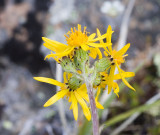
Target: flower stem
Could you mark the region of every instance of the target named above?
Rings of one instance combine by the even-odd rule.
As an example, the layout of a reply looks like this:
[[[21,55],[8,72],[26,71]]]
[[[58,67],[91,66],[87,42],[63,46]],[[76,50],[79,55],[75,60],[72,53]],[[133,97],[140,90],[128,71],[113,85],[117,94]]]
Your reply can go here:
[[[93,92],[92,93],[93,89],[92,84],[87,82],[86,80],[86,84],[88,92],[91,109],[92,115],[92,124],[93,128],[92,126],[93,130],[93,135],[99,135],[99,124],[97,111],[94,97]]]

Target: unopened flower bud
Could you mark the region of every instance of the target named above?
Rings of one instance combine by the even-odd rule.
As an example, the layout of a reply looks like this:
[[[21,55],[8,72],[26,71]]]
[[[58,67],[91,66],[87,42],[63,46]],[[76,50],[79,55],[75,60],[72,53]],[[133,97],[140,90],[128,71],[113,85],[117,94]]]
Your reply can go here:
[[[75,51],[74,62],[77,68],[78,69],[82,70],[85,64],[87,64],[89,60],[89,57],[88,52],[81,49],[79,49]]]
[[[111,64],[110,60],[107,58],[103,58],[95,62],[95,67],[97,72],[102,72],[106,70]]]
[[[94,81],[93,86],[97,86],[100,85],[101,81],[101,77],[102,78],[99,72],[96,76],[95,80]]]
[[[70,90],[74,90],[73,91],[78,88],[82,85],[82,80],[78,79],[76,76],[72,76],[68,82],[68,83]]]
[[[60,63],[62,67],[65,72],[76,73],[77,72],[76,69],[75,64],[67,57],[63,57],[61,63]]]

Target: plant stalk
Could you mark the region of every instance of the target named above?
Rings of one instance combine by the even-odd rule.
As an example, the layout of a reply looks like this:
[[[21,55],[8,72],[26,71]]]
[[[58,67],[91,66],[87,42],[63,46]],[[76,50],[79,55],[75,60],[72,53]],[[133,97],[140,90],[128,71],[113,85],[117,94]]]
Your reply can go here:
[[[95,100],[93,93],[93,88],[91,83],[89,83],[86,81],[87,90],[88,92],[89,98],[91,109],[92,117],[92,121],[93,135],[99,135],[99,126],[98,115],[96,107]]]

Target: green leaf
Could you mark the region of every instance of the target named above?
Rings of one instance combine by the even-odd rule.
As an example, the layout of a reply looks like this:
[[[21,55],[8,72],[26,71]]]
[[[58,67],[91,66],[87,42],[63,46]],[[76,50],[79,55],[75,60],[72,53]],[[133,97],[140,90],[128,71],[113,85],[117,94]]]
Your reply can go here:
[[[78,135],[91,135],[92,129],[91,131],[92,127],[92,122],[87,120],[85,120],[84,125],[83,123],[82,127],[80,127]]]
[[[149,109],[150,109],[155,106],[160,105],[160,100],[152,104],[146,104],[139,107],[137,107],[133,109],[119,115],[115,117],[114,117],[107,121],[103,124],[104,126],[103,127],[105,128],[109,126],[113,125],[123,120],[124,120],[130,116],[137,112],[139,112],[139,113],[147,111]]]

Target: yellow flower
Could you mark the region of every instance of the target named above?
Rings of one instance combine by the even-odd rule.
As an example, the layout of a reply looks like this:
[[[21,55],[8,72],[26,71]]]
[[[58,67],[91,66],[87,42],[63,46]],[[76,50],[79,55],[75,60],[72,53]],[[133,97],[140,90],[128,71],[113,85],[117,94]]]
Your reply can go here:
[[[105,88],[106,85],[108,85],[108,93],[110,93],[113,87],[114,92],[117,94],[119,92],[119,88],[117,83],[113,81],[116,80],[114,73],[115,72],[115,68],[117,67],[119,72],[119,74],[115,75],[120,77],[122,77],[118,79],[122,79],[122,80],[127,86],[133,90],[135,90],[126,80],[125,78],[127,77],[131,77],[135,75],[134,74],[133,72],[125,72],[121,69],[120,69],[119,65],[120,65],[125,62],[125,57],[129,55],[128,54],[124,55],[130,46],[130,44],[126,44],[128,45],[125,45],[122,49],[118,51],[114,50],[112,50],[112,46],[107,46],[107,49],[105,46],[104,49],[105,51],[104,52],[105,56],[109,58],[112,63],[110,67],[109,75],[104,72],[100,74],[102,74],[102,76],[104,76],[103,80],[100,85],[103,88]],[[111,40],[113,32],[114,32],[109,24],[106,35],[106,41],[108,44],[112,44]],[[97,33],[98,37],[101,37],[101,33],[100,33],[99,29],[97,29]],[[101,38],[100,43],[104,44],[104,42]],[[109,68],[106,70],[107,71]]]
[[[119,97],[118,92],[119,94],[119,87],[117,83],[113,81],[116,80],[122,79],[125,84],[128,83],[125,78],[133,77],[135,74],[132,72],[125,72],[122,70],[123,72],[120,74],[118,74],[114,75],[114,72],[115,66],[112,68],[111,69],[109,76],[107,73],[103,72],[101,74],[103,77],[103,81],[101,82],[100,87],[105,88],[107,84],[108,86],[108,94],[110,93],[112,88],[113,88],[115,94]],[[121,76],[123,76],[123,80],[122,78]]]
[[[70,110],[71,109],[73,109],[73,114],[76,121],[78,118],[78,102],[81,106],[84,114],[88,121],[89,120],[91,119],[91,114],[89,109],[86,103],[86,101],[89,102],[88,94],[87,93],[87,89],[85,84],[81,85],[79,88],[75,89],[71,89],[69,85],[68,84],[68,80],[70,78],[70,74],[68,75],[68,79],[66,77],[66,73],[64,71],[64,83],[62,83],[53,79],[49,78],[41,77],[34,77],[35,80],[42,82],[48,83],[54,85],[56,85],[60,87],[60,90],[53,96],[44,104],[44,107],[47,107],[53,104],[57,101],[65,96],[67,97],[69,102],[71,102]]]
[[[102,57],[102,55],[98,47],[104,47],[109,46],[112,44],[110,43],[96,43],[96,42],[105,38],[106,38],[106,34],[103,35],[98,37],[99,38],[95,38],[96,34],[94,33],[89,36],[87,34],[89,33],[86,31],[86,27],[85,26],[83,32],[81,29],[81,25],[78,24],[78,28],[77,30],[74,26],[74,30],[73,28],[70,29],[72,30],[68,32],[66,36],[65,34],[66,40],[68,45],[66,45],[62,43],[43,37],[41,38],[45,41],[44,46],[46,47],[52,51],[56,52],[54,54],[52,53],[48,55],[47,55],[45,59],[48,58],[52,57],[57,61],[64,56],[69,56],[71,58],[73,57],[75,49],[80,48],[81,48],[86,51],[91,50],[91,52],[96,49],[98,53],[99,56]]]
[[[113,51],[111,47],[108,47],[108,50],[106,47],[104,53],[106,57],[108,57],[111,61],[112,62],[110,72],[108,78],[109,78],[108,83],[109,84],[113,84],[115,68],[117,67],[122,80],[125,84],[126,85],[131,89],[135,91],[135,89],[126,81],[125,76],[125,72],[118,66],[125,62],[125,59],[124,59],[127,55],[128,57],[128,54],[124,55],[130,46],[130,44],[125,45],[121,50],[118,51],[114,50]],[[112,88],[112,85],[108,85],[108,92],[109,94]]]
[[[102,38],[101,39],[102,36],[99,30],[98,28],[97,31],[97,35],[99,39],[100,44],[104,45],[105,44],[106,44],[109,48],[110,46],[111,48],[112,42],[111,44],[111,39],[112,33],[115,31],[112,31],[112,29],[110,25],[109,25],[107,29],[107,33],[104,35],[103,36],[106,36],[106,43],[105,43],[104,42]],[[98,54],[100,60],[102,57],[102,56],[101,52],[99,48],[95,46],[95,47],[90,49],[90,54],[89,55],[93,58],[95,59],[97,56]],[[103,47],[104,49],[105,47],[105,46]],[[108,45],[110,45],[109,47]]]
[[[106,57],[110,58],[110,60],[114,63],[118,63],[116,64],[120,65],[125,62],[125,59],[124,59],[127,55],[128,57],[128,54],[124,55],[130,46],[129,42],[127,45],[126,45],[120,50],[118,51],[114,50],[113,51],[111,47],[108,47],[108,50],[106,47],[104,52],[105,56],[108,56]]]

